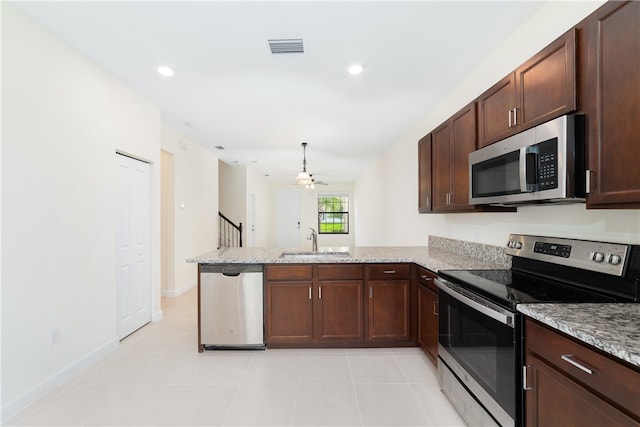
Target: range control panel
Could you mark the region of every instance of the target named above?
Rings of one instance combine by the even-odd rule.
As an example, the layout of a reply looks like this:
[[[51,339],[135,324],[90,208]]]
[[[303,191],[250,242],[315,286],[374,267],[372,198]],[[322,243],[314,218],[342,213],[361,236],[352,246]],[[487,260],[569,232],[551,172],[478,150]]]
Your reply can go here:
[[[619,276],[623,275],[625,265],[630,249],[630,245],[552,237],[511,234],[507,243],[506,253],[509,255],[538,260],[578,268]]]

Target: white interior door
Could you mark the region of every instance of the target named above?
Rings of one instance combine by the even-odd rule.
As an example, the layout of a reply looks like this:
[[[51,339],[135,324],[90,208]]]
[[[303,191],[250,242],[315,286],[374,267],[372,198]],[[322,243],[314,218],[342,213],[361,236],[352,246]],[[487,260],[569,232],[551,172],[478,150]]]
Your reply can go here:
[[[276,194],[276,238],[277,246],[283,248],[296,248],[300,246],[300,192],[297,190],[279,190]]]
[[[117,301],[118,337],[122,339],[151,320],[150,230],[150,169],[149,164],[117,154],[118,174],[117,237]]]

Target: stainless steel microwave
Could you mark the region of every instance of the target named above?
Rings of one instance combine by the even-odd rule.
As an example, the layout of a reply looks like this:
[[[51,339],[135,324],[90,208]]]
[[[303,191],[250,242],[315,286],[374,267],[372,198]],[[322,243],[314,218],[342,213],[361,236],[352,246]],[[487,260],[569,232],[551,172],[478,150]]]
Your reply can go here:
[[[583,115],[565,115],[475,151],[469,154],[470,204],[485,204],[506,206],[528,204],[585,202],[585,124]]]

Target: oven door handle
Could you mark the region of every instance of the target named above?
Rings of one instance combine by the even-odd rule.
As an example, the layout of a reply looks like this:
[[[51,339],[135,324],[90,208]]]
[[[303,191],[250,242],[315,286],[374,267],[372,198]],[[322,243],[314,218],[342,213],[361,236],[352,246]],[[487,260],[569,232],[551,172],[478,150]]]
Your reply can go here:
[[[455,299],[472,308],[512,328],[515,328],[514,319],[514,314],[485,301],[481,302],[475,300],[461,293],[457,288],[457,286],[440,277],[434,280],[439,289],[443,291]]]

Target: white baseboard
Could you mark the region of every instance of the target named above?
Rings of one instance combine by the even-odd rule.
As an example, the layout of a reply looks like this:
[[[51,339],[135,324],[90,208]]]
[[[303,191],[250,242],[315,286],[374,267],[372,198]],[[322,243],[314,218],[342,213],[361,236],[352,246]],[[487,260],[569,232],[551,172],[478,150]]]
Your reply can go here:
[[[174,290],[163,290],[161,291],[161,295],[165,297],[171,297],[169,298],[177,297],[181,295],[187,291],[191,289],[197,285],[197,281],[192,281]]]
[[[162,320],[163,318],[163,312],[161,309],[153,313],[151,320],[153,322],[157,322]]]
[[[119,347],[119,339],[116,337],[95,350],[50,376],[40,383],[34,386],[5,405],[1,409],[1,422],[3,423],[20,412],[57,387],[68,382],[75,376],[104,358]]]

